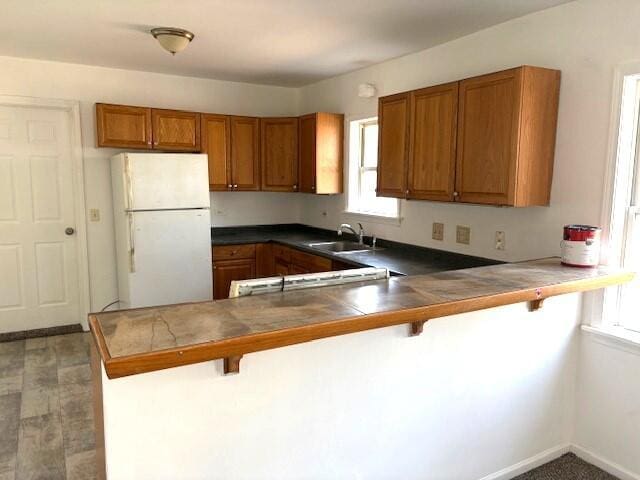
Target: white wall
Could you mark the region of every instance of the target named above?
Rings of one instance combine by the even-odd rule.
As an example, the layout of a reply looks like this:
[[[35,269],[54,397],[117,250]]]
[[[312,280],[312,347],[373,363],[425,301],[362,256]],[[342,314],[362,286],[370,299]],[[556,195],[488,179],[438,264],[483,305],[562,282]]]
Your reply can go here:
[[[523,209],[457,205],[420,201],[402,202],[401,211],[404,220],[400,227],[366,223],[365,227],[379,236],[422,245],[507,260],[529,259],[559,254],[562,225],[569,223],[599,224],[609,128],[613,70],[620,63],[640,58],[640,31],[636,23],[640,15],[640,3],[634,0],[583,0],[522,17],[442,45],[303,88],[301,94],[301,112],[323,110],[343,112],[348,116],[376,116],[377,99],[366,100],[357,97],[358,83],[371,82],[377,86],[381,96],[526,64],[561,69],[562,77],[558,132],[551,208],[537,207]],[[311,196],[304,199],[302,221],[318,226],[333,228],[343,221],[357,221],[342,213],[345,203],[343,195],[316,202]],[[471,246],[455,244],[455,224],[469,225],[471,229]],[[431,241],[431,222],[445,222],[445,242]],[[493,248],[495,230],[506,231],[506,251],[500,252]]]
[[[299,222],[301,209],[300,194],[294,193],[270,192],[211,192],[212,207],[211,211],[212,225],[217,226],[257,225],[270,224],[295,223]]]
[[[575,333],[580,305],[580,293],[547,299],[543,309],[530,314],[525,303],[431,320],[420,337],[408,337],[408,326],[385,328],[246,355],[242,360],[239,375],[223,376],[221,361],[208,362],[112,380],[103,379],[104,407],[108,478],[113,479],[336,479],[479,479],[550,449],[561,453],[569,440],[575,372]]]
[[[87,209],[100,208],[101,222],[87,222],[92,309],[99,309],[117,298],[113,221],[111,203],[111,191],[108,159],[116,150],[95,148],[95,119],[94,106],[96,102],[116,103],[246,115],[291,115],[297,112],[297,95],[294,89],[236,83],[52,62],[0,57],[0,94],[73,100],[80,101],[83,152],[85,169],[85,189]],[[212,194],[212,220],[215,224],[278,223],[299,221],[299,207],[286,195],[279,196],[265,193],[243,193],[241,201],[235,202],[230,199],[235,196],[240,200],[240,194],[228,193]],[[224,216],[216,215],[215,210],[223,210]]]
[[[586,451],[640,478],[640,384],[638,380],[640,372],[640,351],[638,347],[625,347],[590,333],[583,332],[580,339],[575,407],[575,431],[573,435],[573,442]],[[633,478],[619,471],[620,478]]]

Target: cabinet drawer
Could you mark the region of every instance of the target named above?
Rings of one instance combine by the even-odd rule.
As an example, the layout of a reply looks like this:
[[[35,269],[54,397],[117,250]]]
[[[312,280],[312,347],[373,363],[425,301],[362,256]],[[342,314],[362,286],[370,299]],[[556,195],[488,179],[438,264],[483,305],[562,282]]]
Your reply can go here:
[[[217,246],[213,247],[213,261],[236,259],[244,259],[255,258],[256,250],[255,244],[247,244],[245,245],[233,245]]]
[[[291,263],[298,266],[313,272],[331,271],[332,263],[329,259],[311,254],[295,250],[291,251]]]
[[[273,255],[276,260],[287,264],[290,262],[291,256],[291,252],[290,248],[282,245],[277,244],[273,244],[272,249]]]

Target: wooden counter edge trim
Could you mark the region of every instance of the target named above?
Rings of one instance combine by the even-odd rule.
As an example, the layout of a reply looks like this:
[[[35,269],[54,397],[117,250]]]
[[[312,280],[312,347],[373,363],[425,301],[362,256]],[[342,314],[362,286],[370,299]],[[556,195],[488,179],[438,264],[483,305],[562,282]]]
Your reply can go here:
[[[235,337],[223,340],[116,358],[109,357],[106,349],[102,353],[107,375],[110,379],[207,361],[226,358],[315,340],[373,329],[422,321],[435,318],[512,304],[542,299],[563,294],[592,290],[626,282],[632,279],[634,274],[630,272],[618,272],[596,277],[476,297],[408,309],[376,313],[278,330]],[[97,319],[93,318],[92,330],[101,334]],[[102,338],[98,346],[104,345]]]
[[[100,324],[97,319],[93,314],[89,314],[88,319],[91,334],[93,338],[95,344],[105,365],[106,370],[106,364],[111,358],[108,348],[105,341],[104,336]]]
[[[90,349],[90,363],[92,379],[92,389],[95,433],[96,470],[96,478],[99,480],[106,480],[106,466],[105,447],[104,424],[104,416],[102,386],[102,364],[99,351],[95,342],[91,342]]]

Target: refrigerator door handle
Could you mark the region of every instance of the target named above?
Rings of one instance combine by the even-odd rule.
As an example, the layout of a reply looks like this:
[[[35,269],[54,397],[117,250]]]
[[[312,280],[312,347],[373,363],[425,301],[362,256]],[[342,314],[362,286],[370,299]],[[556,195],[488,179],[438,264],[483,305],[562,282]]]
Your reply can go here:
[[[131,173],[131,166],[129,156],[125,154],[124,159],[124,179],[126,195],[125,201],[126,209],[133,209],[133,185]]]
[[[135,249],[134,216],[133,212],[128,212],[129,234],[129,271],[133,274],[135,271]]]

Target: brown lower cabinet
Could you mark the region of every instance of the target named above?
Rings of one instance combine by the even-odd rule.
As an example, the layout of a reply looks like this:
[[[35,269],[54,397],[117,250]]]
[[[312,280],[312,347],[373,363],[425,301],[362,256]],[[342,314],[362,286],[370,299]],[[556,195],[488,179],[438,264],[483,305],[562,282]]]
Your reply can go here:
[[[354,268],[350,265],[328,259],[324,257],[305,252],[279,244],[262,243],[254,244],[216,246],[212,249],[213,259],[213,299],[219,299],[228,298],[229,290],[232,281],[273,276],[282,276],[296,274],[313,273],[343,269]]]
[[[218,261],[213,263],[213,295],[214,299],[228,298],[229,290],[232,281],[237,280],[243,280],[255,278],[255,259],[241,259],[237,260],[226,260]]]

